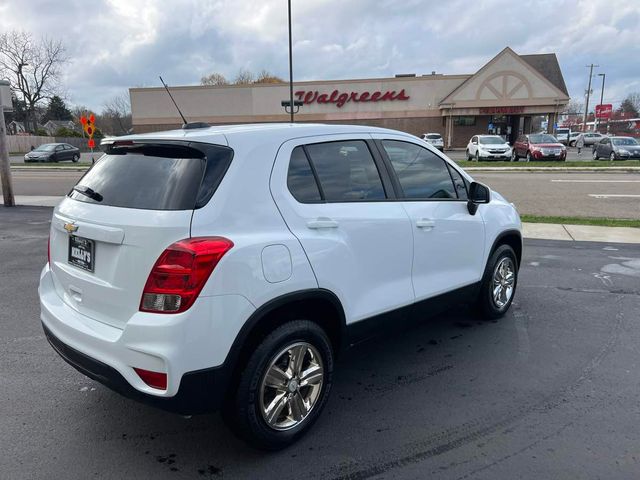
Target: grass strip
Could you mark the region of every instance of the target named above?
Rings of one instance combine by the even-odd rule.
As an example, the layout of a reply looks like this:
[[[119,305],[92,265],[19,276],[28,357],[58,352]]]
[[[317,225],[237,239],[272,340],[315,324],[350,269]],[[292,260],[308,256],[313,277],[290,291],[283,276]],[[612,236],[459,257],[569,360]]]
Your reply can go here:
[[[640,220],[628,219],[620,219],[596,217],[576,217],[554,216],[549,216],[527,215],[525,214],[520,216],[523,223],[546,223],[557,224],[580,225],[586,225],[612,227],[625,227],[640,228]]]

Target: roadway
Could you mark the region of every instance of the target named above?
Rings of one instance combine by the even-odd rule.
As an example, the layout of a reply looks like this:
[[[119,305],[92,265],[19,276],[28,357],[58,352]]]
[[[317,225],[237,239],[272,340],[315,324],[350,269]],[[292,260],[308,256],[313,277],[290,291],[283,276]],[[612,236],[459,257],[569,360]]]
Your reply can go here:
[[[45,262],[51,209],[19,207],[0,212],[0,333],[0,477],[4,479],[53,478],[255,479],[259,478],[298,479],[468,479],[637,478],[640,470],[638,397],[640,344],[640,250],[637,246],[569,242],[527,241],[515,303],[504,319],[483,322],[463,306],[413,328],[361,344],[346,354],[337,364],[331,396],[324,414],[309,435],[285,451],[270,454],[254,451],[233,437],[216,414],[185,419],[127,400],[74,370],[50,348],[40,327],[37,288],[39,272]]]
[[[516,205],[520,213],[536,215],[581,216],[640,219],[640,173],[610,173],[500,172],[482,172],[476,171],[471,173],[475,179],[488,185],[499,192]],[[25,196],[64,196],[84,173],[77,171],[33,170],[35,171],[13,171],[14,189],[16,195]]]

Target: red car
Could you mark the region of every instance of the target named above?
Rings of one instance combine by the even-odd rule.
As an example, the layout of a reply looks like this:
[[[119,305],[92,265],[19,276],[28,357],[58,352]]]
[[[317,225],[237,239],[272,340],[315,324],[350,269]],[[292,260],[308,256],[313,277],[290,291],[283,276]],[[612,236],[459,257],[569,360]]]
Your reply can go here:
[[[513,146],[512,153],[512,161],[517,161],[521,158],[524,158],[528,161],[535,160],[553,160],[566,161],[566,147],[562,144],[552,135],[541,133],[543,134],[536,134],[520,135],[517,139]]]

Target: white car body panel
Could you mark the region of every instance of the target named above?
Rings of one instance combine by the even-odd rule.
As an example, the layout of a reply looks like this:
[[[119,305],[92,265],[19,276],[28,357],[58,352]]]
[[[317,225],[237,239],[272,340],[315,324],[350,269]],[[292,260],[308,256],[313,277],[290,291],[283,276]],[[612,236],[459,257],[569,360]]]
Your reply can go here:
[[[400,203],[394,202],[356,202],[301,204],[289,192],[286,181],[291,152],[297,145],[333,141],[358,139],[367,140],[369,135],[335,135],[297,139],[284,143],[280,149],[271,180],[271,192],[289,228],[300,241],[308,257],[318,282],[318,286],[329,290],[336,294],[342,303],[348,324],[411,303],[415,300],[411,282],[411,255],[413,243],[409,221]],[[337,228],[309,228],[308,224],[320,219],[337,222]]]

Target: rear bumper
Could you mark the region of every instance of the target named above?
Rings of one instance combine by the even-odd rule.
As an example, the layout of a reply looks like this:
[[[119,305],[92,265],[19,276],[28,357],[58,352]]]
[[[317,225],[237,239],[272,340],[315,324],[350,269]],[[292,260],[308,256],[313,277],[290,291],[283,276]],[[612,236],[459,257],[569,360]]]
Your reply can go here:
[[[221,407],[230,376],[230,372],[223,366],[186,373],[182,376],[177,394],[171,397],[159,397],[141,392],[132,387],[118,371],[108,365],[78,351],[67,345],[54,335],[43,323],[43,329],[47,339],[53,348],[64,360],[83,374],[128,398],[171,412],[186,415],[205,413],[215,411]]]
[[[225,394],[230,371],[227,361],[228,353],[244,322],[255,309],[243,296],[228,295],[199,298],[188,311],[173,316],[138,312],[128,319],[123,329],[99,322],[82,314],[65,302],[57,293],[52,273],[47,264],[42,272],[39,289],[41,309],[41,321],[47,337],[54,348],[65,360],[81,372],[126,396],[163,409],[184,414],[201,413],[218,409]],[[143,382],[133,368],[138,368],[167,374],[167,388],[163,390],[153,388]]]

